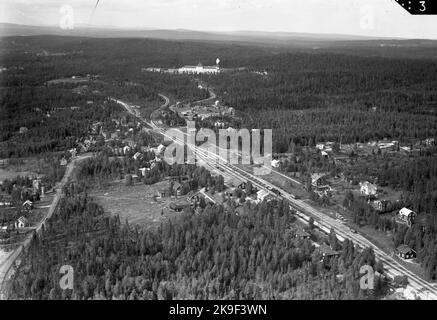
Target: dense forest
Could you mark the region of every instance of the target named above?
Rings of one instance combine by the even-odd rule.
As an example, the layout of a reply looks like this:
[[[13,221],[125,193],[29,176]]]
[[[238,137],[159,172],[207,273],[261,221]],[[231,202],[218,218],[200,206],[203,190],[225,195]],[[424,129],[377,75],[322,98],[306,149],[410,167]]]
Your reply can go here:
[[[324,140],[342,143],[364,142],[386,138],[406,143],[437,136],[437,61],[411,58],[346,55],[339,50],[306,52],[222,43],[190,43],[143,39],[99,39],[41,36],[1,38],[2,66],[8,69],[0,74],[0,158],[20,157],[64,151],[77,145],[77,141],[89,135],[91,125],[97,121],[109,126],[112,118],[122,118],[135,122],[120,106],[107,99],[113,97],[142,106],[148,115],[162,103],[159,93],[169,96],[173,102],[204,99],[208,91],[198,89],[192,76],[143,72],[144,67],[179,67],[186,64],[213,64],[217,56],[224,68],[245,67],[242,71],[228,71],[215,76],[199,76],[200,80],[213,87],[222,103],[236,109],[239,126],[249,128],[273,128],[273,152],[294,152],[293,157],[281,166],[281,170],[299,173],[305,177],[316,171],[325,171],[335,175],[341,170],[333,162],[318,155],[301,153],[302,148]],[[246,214],[236,216],[225,207],[207,205],[199,215],[186,211],[178,219],[164,223],[156,230],[146,230],[120,222],[117,217],[108,217],[86,192],[90,184],[137,174],[144,184],[152,184],[167,176],[189,175],[196,183],[188,189],[204,187],[222,190],[223,181],[201,168],[170,166],[160,163],[143,177],[139,172],[140,167],[150,167],[151,154],[144,154],[142,161],[133,161],[129,152],[127,159],[111,159],[106,155],[85,161],[77,173],[78,180],[67,187],[59,211],[50,221],[40,238],[36,238],[12,284],[13,298],[70,299],[184,299],[188,298],[221,299],[349,299],[377,297],[384,291],[379,281],[377,291],[367,296],[358,287],[358,270],[363,263],[376,264],[372,250],[357,251],[350,242],[337,243],[331,235],[324,240],[342,252],[338,257],[323,259],[309,240],[291,239],[289,229],[294,222],[293,214],[285,203],[245,207]],[[420,221],[411,228],[399,226],[390,218],[378,214],[363,200],[347,193],[344,205],[352,211],[354,223],[393,231],[395,246],[405,242],[418,252],[418,259],[430,279],[437,279],[437,164],[435,152],[398,160],[387,158],[380,167],[370,165],[364,171],[374,176],[380,185],[403,191],[402,202],[420,213]],[[59,269],[64,263],[74,266],[76,280],[73,292],[58,290]],[[57,180],[62,170],[53,164],[53,180]],[[181,120],[171,115],[163,120],[169,125]],[[3,188],[11,188],[9,180]]]
[[[208,96],[207,92],[197,88],[190,77],[184,76],[142,72],[141,68],[158,59],[162,59],[161,48],[154,48],[149,41],[139,41],[145,47],[143,52],[134,50],[136,41],[127,41],[131,49],[115,46],[121,50],[115,50],[112,41],[102,41],[101,46],[95,46],[95,40],[87,39],[66,40],[41,37],[32,38],[6,38],[0,39],[2,46],[2,66],[8,69],[0,74],[0,150],[0,158],[19,157],[54,151],[62,151],[77,146],[77,141],[88,134],[92,122],[103,122],[126,115],[124,108],[106,99],[113,97],[141,106],[150,113],[163,102],[158,93],[164,93],[174,100],[199,100]],[[70,52],[66,55],[50,55],[51,50]],[[43,51],[48,55],[40,55]],[[130,52],[128,56],[124,56],[126,52]],[[161,45],[166,48],[165,42]]]
[[[373,265],[377,271],[382,269],[382,264],[376,263],[372,250],[358,251],[349,240],[340,245],[334,235],[324,240],[341,251],[339,257],[323,258],[309,240],[292,239],[287,230],[295,219],[285,202],[277,206],[262,204],[247,214],[239,216],[226,212],[222,206],[207,206],[199,216],[186,211],[176,220],[165,222],[156,230],[144,231],[136,226],[121,223],[118,218],[106,216],[100,206],[87,196],[83,185],[79,183],[66,186],[66,197],[62,201],[59,212],[51,219],[40,238],[35,237],[21,268],[12,281],[10,298],[55,299],[365,299],[378,297],[384,291],[384,282],[379,279],[374,292],[366,292],[359,289],[359,267],[364,264]],[[59,290],[59,268],[68,263],[74,268],[74,290]]]
[[[346,55],[289,53],[275,56],[256,58],[250,61],[250,66],[256,70],[266,70],[268,74],[263,76],[253,73],[223,73],[208,80],[226,104],[233,106],[244,119],[243,126],[250,128],[273,128],[274,148],[277,152],[288,152],[291,144],[310,145],[320,141],[364,142],[386,138],[405,142],[411,139],[421,139],[437,136],[437,119],[435,114],[437,95],[437,63],[430,61],[389,59],[385,58],[366,58]]]
[[[35,236],[18,273],[12,281],[10,298],[59,299],[365,299],[376,298],[385,293],[386,283],[377,277],[376,289],[370,293],[359,289],[359,267],[367,263],[381,272],[383,268],[382,262],[376,263],[373,250],[358,250],[349,240],[342,243],[338,241],[333,230],[329,236],[313,236],[341,253],[333,257],[323,257],[309,239],[298,239],[293,236],[296,220],[287,202],[271,201],[256,205],[244,204],[244,214],[236,215],[227,206],[206,204],[197,215],[189,208],[173,219],[165,220],[158,228],[144,229],[140,226],[123,223],[116,217],[105,214],[102,208],[88,196],[88,190],[96,181],[113,177],[125,169],[131,168],[128,162],[102,156],[83,161],[78,169],[76,179],[64,188],[65,196],[62,200],[58,211],[47,223],[41,236]],[[212,178],[207,169],[184,165],[159,167],[161,173],[175,176],[188,175],[199,185],[214,188],[223,187],[221,178]],[[69,263],[74,269],[74,290],[61,291],[59,287],[59,267]]]
[[[1,39],[3,50],[2,63],[15,71],[2,72],[1,77],[2,88],[1,92],[2,123],[6,125],[0,141],[5,141],[22,126],[39,124],[43,119],[37,118],[28,123],[20,115],[24,113],[35,113],[34,109],[44,104],[45,108],[76,105],[87,100],[99,100],[109,95],[123,98],[151,109],[157,107],[162,102],[157,93],[163,93],[180,102],[205,98],[206,91],[197,88],[191,77],[184,75],[173,75],[141,71],[142,67],[179,67],[185,64],[195,64],[200,61],[206,64],[213,64],[216,57],[220,57],[223,68],[246,67],[245,71],[224,72],[217,76],[206,76],[200,77],[213,87],[221,100],[236,109],[237,115],[243,118],[242,126],[250,128],[274,128],[274,152],[286,152],[292,144],[309,145],[319,141],[336,141],[351,142],[375,140],[385,138],[407,141],[436,136],[437,124],[435,112],[436,106],[437,63],[433,60],[397,58],[365,57],[337,53],[276,49],[219,43],[190,43],[143,39],[96,39],[41,36],[24,38],[12,37]],[[84,84],[100,92],[100,99],[90,95],[81,97],[56,84],[44,88],[48,80],[90,75],[95,80]],[[53,148],[57,142],[49,138],[35,151]],[[68,138],[76,133],[72,128],[63,133]],[[258,74],[252,71],[267,71],[266,75]],[[69,118],[68,114],[62,116],[62,120]]]

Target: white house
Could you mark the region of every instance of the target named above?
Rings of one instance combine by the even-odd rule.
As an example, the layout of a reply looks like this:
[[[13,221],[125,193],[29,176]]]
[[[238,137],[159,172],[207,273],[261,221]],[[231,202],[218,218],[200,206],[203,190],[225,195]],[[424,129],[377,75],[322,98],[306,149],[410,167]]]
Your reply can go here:
[[[325,178],[326,174],[322,173],[315,173],[311,175],[311,181],[312,185],[316,187],[321,186],[325,184],[326,184]]]
[[[405,207],[399,210],[399,218],[404,221],[408,223],[408,224],[412,224],[414,221],[417,214],[413,211]]]
[[[321,153],[322,157],[327,158],[329,157],[329,154],[325,151],[321,151]]]
[[[360,192],[362,195],[369,196],[376,196],[377,194],[377,186],[367,181],[360,183]]]
[[[69,150],[70,153],[72,158],[75,158],[77,154],[77,152],[76,148],[73,148]]]
[[[161,153],[165,150],[165,146],[162,144],[159,145],[159,146],[155,148],[151,148],[150,151],[155,152],[153,153],[157,156],[161,154],[163,154]]]
[[[269,192],[265,190],[259,190],[257,193],[257,200],[255,201],[259,202],[262,202],[269,194]]]
[[[141,158],[142,154],[140,152],[136,152],[133,157],[134,160],[137,160]]]
[[[31,207],[33,206],[33,202],[29,200],[26,200],[23,204],[22,203],[23,207]]]
[[[276,159],[273,159],[271,162],[271,166],[275,168],[278,168],[280,164],[280,161]]]
[[[144,168],[139,168],[140,173],[141,171],[142,176],[145,176],[146,171],[150,171],[150,168],[142,167]]]
[[[18,228],[23,228],[28,226],[28,221],[24,216],[20,216],[22,217],[18,218],[15,224],[15,227]]]

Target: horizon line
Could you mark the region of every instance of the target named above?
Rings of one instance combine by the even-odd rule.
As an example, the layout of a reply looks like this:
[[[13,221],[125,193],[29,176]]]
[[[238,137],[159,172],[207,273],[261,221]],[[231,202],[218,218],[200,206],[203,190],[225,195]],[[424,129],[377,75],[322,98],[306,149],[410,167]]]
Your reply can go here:
[[[102,29],[126,31],[174,31],[176,32],[181,31],[218,34],[237,33],[255,33],[293,35],[333,36],[356,38],[350,40],[360,40],[358,39],[367,40],[420,40],[437,41],[437,39],[429,38],[408,38],[396,36],[389,36],[383,35],[379,36],[375,35],[365,35],[341,33],[326,33],[322,32],[316,33],[312,32],[298,31],[272,30],[235,29],[229,30],[209,30],[201,29],[179,28],[165,28],[141,26],[135,27],[105,25],[95,25],[84,23],[76,25],[78,29]],[[59,28],[59,26],[55,24],[31,24],[0,21],[0,24],[30,27]],[[71,30],[64,30],[67,32],[75,30]]]

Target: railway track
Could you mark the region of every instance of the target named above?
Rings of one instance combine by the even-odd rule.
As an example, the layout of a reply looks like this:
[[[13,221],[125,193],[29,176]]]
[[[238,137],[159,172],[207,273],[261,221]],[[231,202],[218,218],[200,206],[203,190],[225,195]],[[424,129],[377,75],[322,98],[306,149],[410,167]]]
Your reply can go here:
[[[303,201],[297,199],[291,194],[263,179],[227,162],[227,160],[216,154],[197,146],[188,143],[183,139],[168,135],[165,130],[156,125],[153,121],[149,122],[137,115],[131,109],[128,104],[121,102],[122,105],[131,113],[138,117],[140,121],[150,126],[157,132],[179,144],[185,145],[193,151],[202,160],[210,165],[215,162],[215,167],[228,175],[251,182],[254,186],[289,202],[291,207],[302,220],[308,221],[310,217],[316,217],[315,226],[327,234],[333,228],[340,242],[348,239],[352,241],[361,248],[372,248],[377,259],[381,260],[384,264],[386,274],[393,278],[399,275],[406,275],[409,281],[409,285],[413,288],[417,297],[426,300],[437,300],[437,288],[432,284],[416,275],[398,262],[388,254],[383,251],[377,246],[361,235],[351,232],[349,228],[314,208]],[[181,132],[183,136],[186,133]]]

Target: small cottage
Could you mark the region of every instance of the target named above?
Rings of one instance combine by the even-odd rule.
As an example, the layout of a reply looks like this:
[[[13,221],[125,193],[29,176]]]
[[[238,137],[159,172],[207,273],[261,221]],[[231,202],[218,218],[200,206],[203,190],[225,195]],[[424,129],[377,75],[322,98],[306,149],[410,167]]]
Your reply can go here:
[[[403,244],[396,248],[395,253],[400,257],[404,259],[412,259],[416,257],[416,251],[411,248],[407,245]]]
[[[24,216],[20,216],[22,217],[18,218],[15,224],[15,228],[22,229],[20,228],[24,228],[28,226],[28,222],[27,218],[24,217]]]
[[[402,221],[406,222],[410,225],[413,223],[417,215],[415,212],[405,207],[399,211],[399,217]]]

